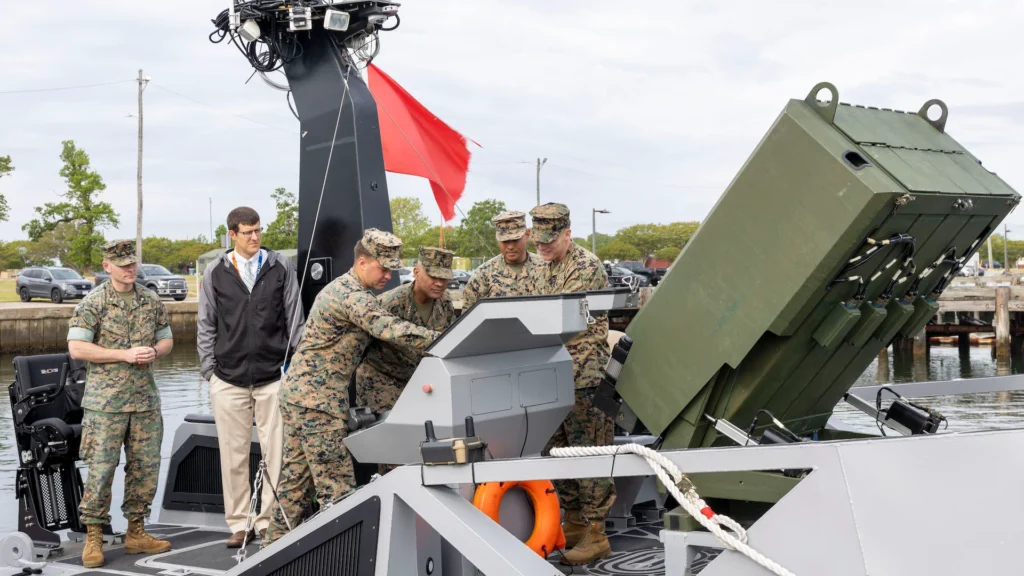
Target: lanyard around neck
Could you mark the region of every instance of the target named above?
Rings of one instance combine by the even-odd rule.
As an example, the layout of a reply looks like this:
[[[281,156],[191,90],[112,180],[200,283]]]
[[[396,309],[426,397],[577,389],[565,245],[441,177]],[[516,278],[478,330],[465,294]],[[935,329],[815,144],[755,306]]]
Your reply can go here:
[[[262,268],[263,258],[262,250],[258,252],[258,262],[256,272],[254,278],[258,276],[261,269]],[[239,267],[236,260],[234,251],[232,251],[231,256],[232,262],[237,272],[241,275]]]

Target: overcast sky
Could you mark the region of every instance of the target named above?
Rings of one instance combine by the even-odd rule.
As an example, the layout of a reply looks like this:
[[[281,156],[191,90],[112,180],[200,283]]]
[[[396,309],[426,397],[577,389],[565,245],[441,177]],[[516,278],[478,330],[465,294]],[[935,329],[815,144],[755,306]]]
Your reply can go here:
[[[573,210],[576,235],[589,234],[591,207],[611,210],[598,218],[598,229],[607,233],[635,223],[702,219],[790,98],[803,98],[818,80],[836,84],[841,101],[913,111],[930,98],[942,98],[950,108],[947,132],[1018,190],[1024,191],[1024,38],[1024,1],[881,1],[609,2],[593,0],[409,0],[402,5],[400,29],[381,35],[381,52],[375,63],[448,124],[485,147],[475,148],[461,207],[493,197],[524,211],[535,204],[535,158],[549,158],[541,174],[542,201],[562,201]],[[105,231],[107,237],[134,236],[136,201],[136,93],[135,78],[140,67],[153,81],[145,93],[144,234],[181,238],[210,233],[209,198],[215,227],[235,205],[250,204],[270,222],[274,212],[270,194],[279,185],[297,192],[299,171],[298,126],[283,96],[257,79],[244,83],[253,70],[232,45],[209,43],[210,21],[228,3],[208,0],[158,2],[77,0],[67,5],[6,0],[0,24],[0,92],[126,81],[96,88],[0,94],[0,155],[11,155],[16,171],[0,183],[11,207],[11,221],[0,224],[0,240],[18,239],[36,204],[58,200],[61,140],[72,139],[87,152],[108,186],[102,196],[121,214],[121,229]],[[435,221],[440,220],[427,180],[389,174],[390,194],[420,197]],[[1010,215],[1011,237],[1024,238],[1024,213]]]

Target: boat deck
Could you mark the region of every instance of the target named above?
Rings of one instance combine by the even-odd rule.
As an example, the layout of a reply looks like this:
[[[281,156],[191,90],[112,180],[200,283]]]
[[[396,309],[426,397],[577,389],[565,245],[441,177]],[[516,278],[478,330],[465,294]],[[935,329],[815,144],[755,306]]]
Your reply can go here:
[[[112,573],[154,576],[165,574],[188,574],[216,576],[229,570],[237,564],[235,557],[239,549],[228,549],[223,544],[229,533],[202,527],[192,527],[168,524],[154,524],[146,527],[153,535],[172,542],[174,548],[166,553],[154,555],[126,555],[122,544],[104,546],[105,566],[99,569],[85,570],[76,573],[91,576],[108,575]],[[604,576],[627,576],[634,575],[659,576],[664,574],[664,552],[658,536],[660,523],[639,524],[624,531],[609,531],[609,537],[613,550],[613,555],[584,567],[560,566],[558,552],[548,560],[564,574]],[[49,559],[53,563],[80,567],[83,542],[64,542],[62,556]],[[689,574],[697,574],[717,555],[718,551],[707,549],[700,552]],[[259,540],[246,547],[250,556],[259,550]],[[6,576],[7,572],[0,570],[0,575]]]

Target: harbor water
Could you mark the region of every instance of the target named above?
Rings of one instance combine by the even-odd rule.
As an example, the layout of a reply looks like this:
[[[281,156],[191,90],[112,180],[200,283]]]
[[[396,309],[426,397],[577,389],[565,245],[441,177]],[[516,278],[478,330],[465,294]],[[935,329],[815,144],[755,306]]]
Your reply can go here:
[[[858,385],[937,380],[951,380],[1024,373],[1024,359],[1016,358],[1011,361],[997,361],[989,347],[973,347],[961,351],[955,347],[931,347],[927,359],[898,358],[890,350],[886,361],[875,360],[859,379]],[[163,438],[160,484],[154,503],[151,521],[156,521],[173,440],[174,432],[188,414],[210,414],[209,387],[200,375],[198,355],[194,345],[186,344],[174,349],[170,355],[156,362],[156,380],[160,390],[165,430]],[[1024,392],[1003,392],[928,399],[925,403],[948,416],[950,431],[968,431],[1012,428],[1024,426]],[[15,490],[15,475],[18,459],[13,437],[13,425],[9,401],[0,403],[0,528],[0,534],[17,529],[17,502]],[[114,529],[126,529],[126,522],[120,513],[124,475],[122,464],[114,479],[111,512]],[[845,421],[867,432],[877,432],[873,420],[842,403],[835,412]],[[7,385],[13,382],[12,356],[0,354],[0,381]]]

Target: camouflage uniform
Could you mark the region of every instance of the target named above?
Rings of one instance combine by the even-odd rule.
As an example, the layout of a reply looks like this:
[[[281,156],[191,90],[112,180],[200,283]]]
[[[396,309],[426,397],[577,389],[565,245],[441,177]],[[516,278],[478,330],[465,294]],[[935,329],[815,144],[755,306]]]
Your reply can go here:
[[[440,334],[395,317],[382,308],[372,293],[362,283],[354,269],[329,283],[318,295],[311,308],[303,334],[281,386],[280,399],[284,438],[283,464],[278,489],[279,501],[293,527],[297,524],[314,490],[320,505],[335,501],[355,488],[353,463],[342,441],[345,436],[348,406],[347,386],[371,337],[421,350],[426,348]],[[382,266],[393,270],[401,267],[399,256],[401,240],[389,233],[369,228],[360,241]],[[268,543],[288,532],[279,506],[275,511],[264,543]]]
[[[129,521],[143,521],[148,515],[157,489],[163,428],[159,394],[154,380],[152,364],[137,365],[124,362],[98,363],[89,362],[86,389],[82,404],[84,411],[80,454],[89,470],[79,510],[84,524],[110,524],[111,484],[120,458],[122,442],[126,454],[123,513]],[[166,309],[155,293],[135,285],[132,296],[124,298],[114,289],[113,282],[107,281],[102,287],[89,293],[76,308],[69,322],[68,340],[82,340],[112,350],[124,350],[136,347],[152,347],[160,340],[173,338]],[[134,241],[111,241],[104,246],[106,259],[120,267],[136,262]]]
[[[610,354],[608,343],[608,314],[594,315],[595,322],[565,345],[573,360],[576,399],[572,412],[568,415],[547,445],[545,453],[552,447],[612,445],[614,429],[613,419],[592,406],[592,398]],[[540,294],[570,293],[606,288],[607,274],[601,261],[594,254],[572,242],[560,262],[546,262],[540,270],[537,281]],[[590,521],[604,520],[615,498],[614,484],[609,478],[566,480],[555,482],[563,507],[569,510],[582,510],[583,517]],[[553,240],[557,233],[569,227],[569,211],[564,205],[550,203],[534,208],[530,213],[533,218],[532,236],[535,242],[547,243]]]
[[[367,407],[378,415],[392,408],[423,356],[422,352],[374,339],[367,348],[366,353],[356,372],[357,404]],[[418,316],[414,293],[415,281],[386,292],[378,297],[380,304],[389,314],[438,332],[443,331],[455,321],[454,308],[447,292],[434,302],[429,320],[424,323]],[[436,248],[420,248],[420,262],[424,264],[428,275],[437,278],[449,279],[453,277],[451,266],[454,253]]]
[[[367,407],[378,416],[392,408],[423,357],[422,353],[416,350],[375,339],[368,345],[365,356],[356,372],[356,388],[358,405]],[[435,331],[442,332],[455,321],[454,308],[447,291],[438,299],[433,302],[429,319],[425,322],[419,316],[414,295],[415,281],[384,293],[377,298],[380,304],[389,314]],[[454,254],[450,251],[437,248],[420,247],[420,260],[429,276],[436,278],[451,279],[453,275],[451,267]],[[379,473],[384,474],[395,467],[383,464],[378,466]]]
[[[528,295],[538,293],[535,281],[538,271],[545,266],[543,259],[534,253],[527,252],[527,258],[522,264],[512,265],[507,263],[503,255],[498,255],[478,267],[464,289],[462,309],[467,311],[478,299],[492,297]],[[500,242],[519,240],[526,232],[525,214],[517,211],[508,211],[497,215],[492,220],[496,229],[496,239]]]

